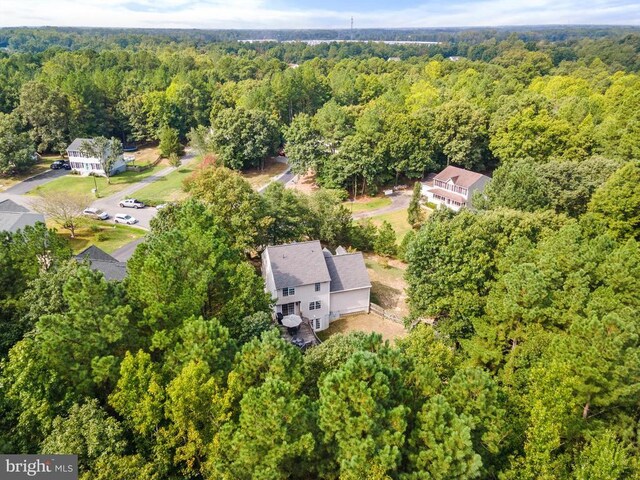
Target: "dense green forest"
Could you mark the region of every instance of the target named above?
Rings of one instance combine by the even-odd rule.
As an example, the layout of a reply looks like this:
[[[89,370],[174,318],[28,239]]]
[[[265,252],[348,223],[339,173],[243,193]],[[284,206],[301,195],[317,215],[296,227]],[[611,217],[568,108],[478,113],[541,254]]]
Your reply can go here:
[[[550,29],[546,32],[453,32],[438,46],[363,44],[247,44],[198,36],[116,32],[0,30],[6,50],[0,59],[0,171],[11,172],[29,165],[32,151],[56,151],[78,135],[115,136],[129,142],[155,141],[170,129],[202,154],[213,152],[218,166],[203,166],[186,184],[190,199],[162,210],[129,263],[126,280],[113,283],[73,259],[67,243],[41,226],[3,237],[0,256],[0,452],[78,453],[82,479],[488,479],[603,480],[640,478],[640,119],[639,34],[631,32]],[[425,220],[415,213],[400,253],[408,264],[411,333],[390,345],[375,334],[336,335],[305,353],[281,339],[273,326],[254,254],[269,244],[317,237],[326,245],[348,244],[362,250],[373,250],[381,238],[369,224],[356,224],[341,203],[340,189],[359,194],[438,170],[447,163],[492,173],[493,180],[474,211],[436,211]],[[314,171],[322,189],[310,196],[272,185],[261,196],[235,171],[258,166],[282,144],[295,172]]]

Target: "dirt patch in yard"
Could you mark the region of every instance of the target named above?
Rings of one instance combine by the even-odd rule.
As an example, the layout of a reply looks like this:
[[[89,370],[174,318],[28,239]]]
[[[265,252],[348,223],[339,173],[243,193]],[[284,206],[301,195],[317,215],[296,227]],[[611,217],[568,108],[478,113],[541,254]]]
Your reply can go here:
[[[288,188],[294,189],[304,193],[309,194],[319,189],[319,187],[316,183],[314,174],[310,172],[306,174],[298,177],[297,181],[295,183],[293,182],[287,185],[287,189]]]
[[[286,163],[279,162],[274,158],[268,158],[265,162],[264,169],[252,169],[242,172],[242,176],[251,184],[254,189],[257,189],[269,183],[272,177],[282,174],[287,170],[288,166]]]
[[[329,336],[340,333],[346,333],[360,331],[368,333],[373,332],[381,334],[384,340],[388,340],[392,342],[396,339],[404,337],[408,334],[403,325],[384,319],[379,316],[372,314],[355,314],[343,317],[331,323],[328,329],[317,333],[321,340],[326,340]]]
[[[132,165],[142,166],[154,163],[160,155],[160,151],[158,147],[149,146],[141,148],[133,152],[124,152],[124,157],[134,157],[134,160],[129,164]],[[164,161],[168,164],[166,160]]]

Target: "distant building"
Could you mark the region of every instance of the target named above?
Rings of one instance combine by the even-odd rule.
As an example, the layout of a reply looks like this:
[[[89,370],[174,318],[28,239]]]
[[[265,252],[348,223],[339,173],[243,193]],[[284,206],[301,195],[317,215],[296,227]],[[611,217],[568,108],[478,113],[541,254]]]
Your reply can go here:
[[[473,193],[477,191],[483,191],[485,186],[491,179],[485,175],[453,166],[449,166],[436,175],[433,181],[433,186],[422,185],[422,194],[426,197],[428,201],[437,205],[442,205],[455,211],[459,210],[463,207],[471,207],[471,201]]]
[[[323,248],[318,240],[266,247],[262,255],[262,274],[265,280],[266,289],[271,295],[275,302],[274,313],[285,315],[299,315],[309,320],[314,330],[319,331],[328,328],[330,322],[345,314],[369,311],[371,282],[361,253],[347,253],[343,248],[339,247],[336,255]]]
[[[14,233],[28,226],[34,226],[37,222],[46,223],[43,215],[39,213],[35,213],[24,207],[8,199],[0,200],[0,232],[4,231]]]
[[[401,61],[401,58],[396,56],[394,57],[390,57],[386,60],[389,61],[397,62]]]
[[[92,143],[95,140],[84,138],[76,138],[69,146],[66,150],[71,168],[82,175],[87,175],[91,174],[103,176],[105,175],[101,159],[88,155],[82,151],[82,146],[84,142]],[[122,154],[114,164],[111,170],[110,175],[122,172],[126,170],[126,163]]]
[[[96,246],[90,246],[81,252],[75,257],[78,262],[88,261],[89,265],[92,270],[102,272],[106,280],[112,281],[110,280],[120,281],[124,279],[126,275],[126,263],[119,261]]]
[[[455,62],[459,61],[460,60],[465,57],[457,56],[450,56],[449,55],[448,60]]]

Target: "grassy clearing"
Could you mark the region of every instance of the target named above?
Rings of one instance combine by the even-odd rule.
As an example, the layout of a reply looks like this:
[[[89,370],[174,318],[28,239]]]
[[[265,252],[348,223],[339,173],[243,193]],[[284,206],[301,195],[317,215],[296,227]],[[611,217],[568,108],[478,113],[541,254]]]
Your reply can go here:
[[[69,241],[74,253],[78,253],[91,245],[95,245],[108,253],[112,252],[132,241],[142,237],[146,232],[134,227],[118,224],[118,225],[92,220],[86,220],[80,228],[76,229],[76,234],[75,238],[70,238],[70,231],[59,229],[59,226],[52,222],[47,222],[47,226],[56,230],[59,235],[65,238]]]
[[[388,340],[392,342],[407,335],[407,332],[403,325],[382,318],[376,315],[375,314],[356,314],[343,317],[331,323],[328,329],[318,333],[319,338],[324,341],[332,335],[340,333],[347,333],[356,331],[360,331],[368,333],[373,332],[381,334],[384,340]]]
[[[77,175],[66,175],[43,185],[37,187],[28,193],[31,195],[38,195],[42,193],[55,192],[90,194],[97,183],[99,197],[105,197],[116,193],[131,185],[140,181],[166,168],[163,161],[156,166],[142,172],[127,171],[116,175],[111,178],[111,184],[107,184],[107,179],[103,177],[94,177],[90,176],[84,177]]]
[[[258,189],[268,183],[272,177],[284,173],[288,167],[286,164],[278,162],[273,159],[268,159],[265,163],[265,167],[263,170],[257,169],[253,169],[243,172],[242,175],[251,185],[254,189]]]
[[[45,157],[42,157],[39,162],[30,167],[28,171],[14,176],[0,176],[0,192],[5,190],[28,178],[50,170],[50,164],[56,160],[62,160],[62,158],[58,156],[49,156]]]
[[[370,217],[374,224],[381,226],[383,221],[388,221],[395,231],[397,238],[399,244],[406,234],[411,230],[411,226],[408,221],[407,216],[407,209],[403,209],[392,212]]]
[[[347,201],[342,204],[353,213],[359,213],[374,210],[381,208],[386,207],[392,204],[392,200],[387,197],[375,197],[371,198],[367,198],[363,200],[359,200],[354,202]]]
[[[147,204],[152,205],[157,205],[163,203],[180,200],[185,198],[187,194],[183,189],[183,181],[191,175],[198,167],[202,160],[197,159],[189,163],[189,164],[174,171],[164,177],[158,179],[149,185],[136,192],[136,197]]]

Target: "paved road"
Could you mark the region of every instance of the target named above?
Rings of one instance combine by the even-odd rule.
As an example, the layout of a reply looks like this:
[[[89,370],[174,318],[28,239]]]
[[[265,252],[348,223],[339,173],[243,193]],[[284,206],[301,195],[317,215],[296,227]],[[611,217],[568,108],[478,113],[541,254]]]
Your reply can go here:
[[[275,181],[279,182],[286,186],[286,185],[290,183],[296,175],[291,172],[291,168],[287,168],[285,172],[277,176],[271,178],[268,183],[257,189],[257,192],[261,194],[265,191],[268,186]],[[286,164],[288,163],[286,157],[280,157],[276,157],[276,161]]]
[[[137,246],[144,241],[144,237],[135,240],[114,251],[111,255],[118,260],[122,262],[125,262],[129,260],[133,254]]]
[[[50,170],[46,172],[27,179],[9,188],[3,192],[4,194],[15,195],[24,195],[38,186],[42,185],[62,176],[67,175],[69,171],[62,169],[57,170]]]
[[[390,198],[393,204],[374,210],[357,213],[352,215],[354,219],[358,219],[371,217],[400,210],[407,208],[410,202],[412,194],[412,190],[406,190],[394,194]]]
[[[286,185],[290,182],[292,181],[295,176],[296,175],[292,173],[290,168],[277,180],[284,185]]]
[[[156,207],[146,207],[142,209],[124,208],[120,208],[119,202],[125,198],[134,196],[134,193],[161,178],[176,170],[176,167],[168,167],[155,174],[148,177],[138,182],[113,195],[95,200],[90,206],[101,209],[109,213],[111,217],[107,222],[114,223],[113,217],[119,213],[128,213],[139,221],[135,226],[149,231],[151,219],[158,213]],[[186,165],[194,159],[195,155],[192,151],[188,151],[186,155],[182,158],[181,166]]]

